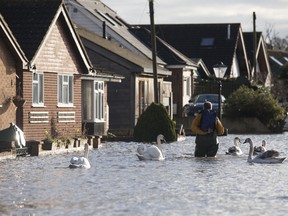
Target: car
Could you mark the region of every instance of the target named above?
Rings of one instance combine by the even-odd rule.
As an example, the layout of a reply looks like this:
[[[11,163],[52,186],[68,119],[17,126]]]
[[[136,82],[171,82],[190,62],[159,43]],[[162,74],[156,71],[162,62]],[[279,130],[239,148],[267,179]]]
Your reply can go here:
[[[219,95],[217,94],[199,94],[191,99],[188,105],[187,103],[184,107],[184,113],[189,116],[196,116],[202,109],[203,111],[203,106],[206,101],[208,101],[212,103],[212,110],[214,110],[217,114],[218,116],[219,110]],[[223,108],[223,104],[225,101],[226,100],[224,96],[222,94],[221,96],[221,111]]]

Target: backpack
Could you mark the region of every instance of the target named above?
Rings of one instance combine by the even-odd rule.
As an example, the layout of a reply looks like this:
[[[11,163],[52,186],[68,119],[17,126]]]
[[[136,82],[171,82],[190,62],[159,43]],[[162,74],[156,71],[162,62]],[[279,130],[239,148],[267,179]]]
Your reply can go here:
[[[200,122],[200,129],[204,131],[208,131],[209,128],[213,130],[211,131],[215,131],[216,127],[216,123],[217,113],[213,111],[209,111],[205,109],[200,112],[202,114]]]

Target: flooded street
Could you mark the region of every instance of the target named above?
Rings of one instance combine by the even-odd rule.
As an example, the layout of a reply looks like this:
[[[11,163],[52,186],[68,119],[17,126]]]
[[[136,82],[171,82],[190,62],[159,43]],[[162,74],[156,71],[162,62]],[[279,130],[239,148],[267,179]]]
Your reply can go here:
[[[219,138],[221,144],[219,149],[217,158],[209,159],[193,158],[195,137],[186,137],[186,140],[163,145],[164,152],[166,157],[166,161],[139,161],[135,154],[139,143],[129,142],[106,142],[100,149],[89,151],[89,159],[92,167],[88,170],[80,169],[68,169],[70,158],[75,154],[52,155],[21,158],[17,160],[8,160],[0,161],[0,202],[0,215],[123,215],[127,216],[144,215],[228,215],[286,215],[288,210],[288,188],[286,187],[288,178],[288,158],[281,164],[247,164],[248,151],[249,147],[247,143],[240,146],[245,155],[237,157],[224,154],[232,144],[235,136],[239,136],[242,142],[249,136],[258,147],[264,138],[267,143],[267,149],[275,149],[279,151],[281,156],[288,156],[288,133],[274,135],[230,135]]]

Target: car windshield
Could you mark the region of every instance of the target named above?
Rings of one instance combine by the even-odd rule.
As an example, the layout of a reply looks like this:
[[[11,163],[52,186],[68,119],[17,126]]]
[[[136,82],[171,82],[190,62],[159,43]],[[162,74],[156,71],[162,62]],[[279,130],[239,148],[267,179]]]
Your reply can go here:
[[[197,98],[196,103],[204,103],[206,101],[210,101],[212,103],[218,103],[218,96],[216,95],[201,95]]]

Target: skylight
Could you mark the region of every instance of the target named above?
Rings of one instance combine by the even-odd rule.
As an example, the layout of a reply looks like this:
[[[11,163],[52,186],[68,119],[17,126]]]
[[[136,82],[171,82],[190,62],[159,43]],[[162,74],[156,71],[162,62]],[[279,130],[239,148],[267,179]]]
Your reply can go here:
[[[107,21],[112,24],[112,25],[117,26],[115,22],[110,18],[106,15],[100,11],[96,9],[95,10],[96,12],[105,19],[107,20],[105,21]]]
[[[200,45],[203,46],[213,46],[214,44],[214,38],[202,38]]]
[[[271,59],[276,63],[281,66],[282,66],[284,65],[273,56],[270,56]]]

